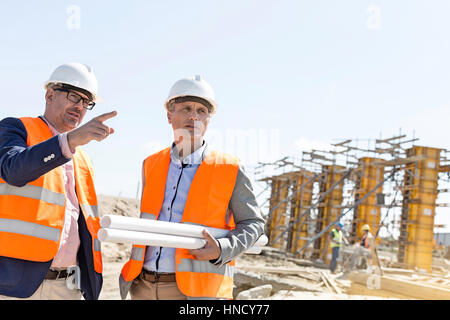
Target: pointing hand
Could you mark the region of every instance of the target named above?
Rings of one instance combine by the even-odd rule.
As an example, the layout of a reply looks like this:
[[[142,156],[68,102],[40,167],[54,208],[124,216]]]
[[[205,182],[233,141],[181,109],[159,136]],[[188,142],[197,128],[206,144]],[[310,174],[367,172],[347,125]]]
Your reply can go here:
[[[71,131],[67,135],[68,143],[71,150],[73,152],[77,146],[85,145],[86,144],[93,140],[101,141],[107,137],[111,134],[114,133],[114,129],[104,124],[103,122],[117,115],[117,111],[111,111],[113,112],[105,113],[92,119],[85,124]]]

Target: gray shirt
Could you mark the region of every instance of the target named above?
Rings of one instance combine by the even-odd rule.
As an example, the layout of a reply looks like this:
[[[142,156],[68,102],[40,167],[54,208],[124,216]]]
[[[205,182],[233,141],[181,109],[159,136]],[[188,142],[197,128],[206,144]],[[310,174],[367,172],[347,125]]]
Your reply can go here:
[[[227,215],[232,214],[236,225],[234,230],[232,230],[226,238],[218,239],[221,249],[221,254],[218,260],[213,264],[220,265],[229,262],[237,256],[252,246],[256,241],[264,232],[265,221],[262,217],[259,206],[258,206],[251,181],[245,172],[243,167],[240,165],[238,172],[235,185],[229,204]]]

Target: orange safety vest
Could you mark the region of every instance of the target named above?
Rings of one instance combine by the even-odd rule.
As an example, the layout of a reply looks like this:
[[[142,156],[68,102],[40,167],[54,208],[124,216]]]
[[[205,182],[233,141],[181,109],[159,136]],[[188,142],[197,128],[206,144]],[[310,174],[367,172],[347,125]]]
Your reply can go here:
[[[0,256],[39,262],[47,262],[54,258],[59,248],[65,213],[66,198],[62,168],[58,167],[21,187],[17,187],[10,185],[0,178]],[[76,192],[81,210],[84,215],[88,229],[92,237],[94,268],[97,273],[102,273],[102,263],[100,242],[97,238],[97,233],[100,227],[96,194],[93,182],[94,173],[89,157],[78,147],[73,158]],[[32,146],[52,138],[52,134],[49,128],[42,119],[26,117],[20,119],[24,125],[27,132],[27,145]]]
[[[181,223],[195,224],[210,227],[232,230],[235,226],[233,219],[226,221],[226,215],[230,199],[234,188],[239,166],[239,159],[217,152],[210,152],[204,159],[197,170],[189,190],[183,214]],[[175,253],[176,273],[176,279],[179,290],[185,295],[191,297],[203,297],[232,299],[234,264],[234,260],[220,267],[215,266],[208,261],[196,260],[194,256],[188,254],[188,249],[176,249]],[[170,161],[170,147],[148,157],[144,162],[145,183],[141,203],[141,218],[148,219],[158,219],[164,199],[165,188]],[[124,266],[121,273],[121,281],[132,282],[141,272],[144,260],[146,246],[134,245],[130,259]]]
[[[361,246],[365,247],[363,248],[368,248],[370,247],[369,242],[369,235],[367,234],[368,235],[364,236],[361,242]]]

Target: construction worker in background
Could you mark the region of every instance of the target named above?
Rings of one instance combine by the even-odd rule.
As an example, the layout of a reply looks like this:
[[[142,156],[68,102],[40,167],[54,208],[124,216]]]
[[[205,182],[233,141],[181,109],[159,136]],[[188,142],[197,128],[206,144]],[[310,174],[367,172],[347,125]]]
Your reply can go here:
[[[154,300],[213,299],[232,299],[234,258],[252,246],[263,233],[265,223],[260,213],[251,182],[236,158],[217,151],[211,151],[203,138],[211,118],[217,108],[213,90],[209,84],[198,75],[192,78],[179,80],[172,86],[165,104],[168,122],[172,127],[174,134],[174,141],[171,146],[148,157],[144,160],[142,171],[143,186],[141,205],[141,218],[180,223],[192,224],[231,230],[226,238],[214,239],[205,228],[203,234],[207,242],[203,248],[194,250],[134,245],[132,251],[130,260],[124,265],[119,279],[121,296],[124,300],[129,290],[132,300],[150,299]]]
[[[373,261],[372,257],[374,257],[375,244],[373,235],[370,232],[370,226],[366,223],[361,229],[363,234],[359,245],[355,247],[352,255],[350,268],[351,270],[354,268],[357,257],[362,260],[358,264],[372,272],[372,261]]]
[[[372,271],[372,267],[373,255],[374,257],[373,251],[375,248],[374,238],[372,234],[370,232],[370,226],[366,223],[362,228],[363,236],[360,244],[364,249],[369,250],[368,254],[366,250],[367,266],[369,271],[371,272]]]
[[[360,245],[365,248],[368,249],[369,249],[374,246],[373,242],[374,238],[372,234],[370,232],[370,226],[367,224],[365,224],[361,229],[363,233],[362,239]]]
[[[444,245],[440,242],[437,242],[436,239],[433,239],[433,250],[437,255],[439,257],[445,257],[446,253],[446,249]]]
[[[45,98],[46,104],[44,114],[38,117],[5,118],[0,123],[0,299],[26,298],[39,300],[78,299],[94,300],[98,298],[102,285],[102,263],[100,245],[96,235],[100,227],[96,195],[93,182],[93,168],[88,156],[79,147],[93,140],[101,141],[115,131],[102,122],[116,115],[115,111],[101,115],[80,126],[87,111],[92,109],[98,100],[98,83],[91,67],[78,63],[69,63],[57,67],[45,84]]]
[[[332,250],[332,255],[330,265],[330,270],[333,274],[335,272],[339,255],[339,251],[341,246],[343,242],[347,244],[348,244],[348,242],[343,233],[342,228],[343,227],[341,223],[337,223],[335,229],[334,227],[330,233],[330,246]]]

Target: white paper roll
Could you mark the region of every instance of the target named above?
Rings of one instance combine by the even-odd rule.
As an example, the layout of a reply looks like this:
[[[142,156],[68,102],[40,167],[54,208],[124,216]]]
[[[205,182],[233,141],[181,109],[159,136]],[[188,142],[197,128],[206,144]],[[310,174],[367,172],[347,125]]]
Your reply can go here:
[[[256,246],[252,246],[254,247],[251,247],[244,252],[246,254],[260,254],[262,250],[262,247]]]
[[[214,238],[223,238],[227,236],[229,232],[228,230],[208,227],[183,223],[168,222],[164,221],[146,219],[112,215],[105,215],[100,220],[100,225],[104,228],[113,229],[128,230],[166,234],[199,238],[204,239],[202,232],[205,228]]]
[[[135,231],[103,228],[98,231],[98,239],[103,242],[127,243],[140,245],[168,247],[174,248],[197,249],[202,248],[205,244],[207,240],[190,237],[176,236],[172,235]]]
[[[103,228],[98,231],[98,239],[102,242],[124,243],[151,246],[155,246],[190,249],[197,249],[201,248],[206,244],[206,240],[192,237],[176,236],[172,235],[144,232],[125,230]],[[261,247],[253,246],[243,253],[254,254],[259,254],[261,251]]]
[[[227,237],[229,230],[201,226],[183,223],[168,222],[164,221],[146,219],[113,215],[104,215],[100,220],[101,228],[146,232],[178,236],[192,237],[195,238],[204,239],[202,232],[205,228],[216,239]],[[267,235],[262,235],[256,242],[254,245],[260,247],[266,245],[268,241]]]

